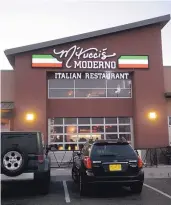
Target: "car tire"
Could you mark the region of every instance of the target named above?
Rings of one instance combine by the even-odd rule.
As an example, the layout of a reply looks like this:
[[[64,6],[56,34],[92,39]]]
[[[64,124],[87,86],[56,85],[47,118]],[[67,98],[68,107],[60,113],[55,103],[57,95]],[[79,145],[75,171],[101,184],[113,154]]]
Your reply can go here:
[[[86,182],[85,184],[84,178],[80,173],[79,183],[80,195],[81,196],[86,196],[88,193],[88,186]]]
[[[8,148],[10,149],[6,149],[1,155],[1,173],[2,173],[8,176],[14,177],[19,175],[22,174],[28,162],[28,156],[26,151],[20,148]]]
[[[130,187],[132,192],[136,194],[140,194],[142,192],[143,184],[144,183],[140,182],[138,183],[132,184]]]
[[[35,180],[36,188],[37,188],[36,191],[40,194],[45,195],[49,193],[50,181],[50,171],[49,171],[45,173],[43,177],[44,178],[42,178]]]

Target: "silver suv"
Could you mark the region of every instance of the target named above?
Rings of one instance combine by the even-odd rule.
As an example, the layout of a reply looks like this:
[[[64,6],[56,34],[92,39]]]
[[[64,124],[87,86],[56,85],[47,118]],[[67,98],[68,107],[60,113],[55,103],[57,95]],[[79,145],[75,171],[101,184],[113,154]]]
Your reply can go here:
[[[23,180],[25,181],[32,180],[38,191],[42,194],[46,194],[49,192],[50,178],[50,159],[48,156],[48,149],[44,146],[41,132],[18,132],[15,131],[11,132],[1,132],[1,181],[2,185],[7,183],[12,182]]]

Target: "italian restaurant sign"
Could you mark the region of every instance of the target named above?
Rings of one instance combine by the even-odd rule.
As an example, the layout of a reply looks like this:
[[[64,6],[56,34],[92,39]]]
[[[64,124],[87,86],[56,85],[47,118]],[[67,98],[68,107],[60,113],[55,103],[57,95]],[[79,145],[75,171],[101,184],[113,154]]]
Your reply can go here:
[[[117,68],[122,69],[127,69],[144,68],[142,69],[148,68],[148,56],[137,55],[133,55],[129,56],[123,55],[118,58],[116,58],[116,54],[115,52],[109,53],[107,49],[108,48],[97,49],[99,48],[91,48],[85,49],[75,45],[68,49],[69,50],[64,50],[58,51],[54,49],[52,54],[39,54],[41,55],[36,54],[32,55],[32,67],[47,68],[63,68],[84,69],[99,69],[112,70]]]
[[[121,73],[115,72],[97,72],[99,73],[91,72],[61,72],[59,73],[54,73],[54,78],[57,79],[92,79],[90,80],[99,79],[106,79],[108,80],[121,79],[125,80],[130,78],[130,73],[120,72]]]

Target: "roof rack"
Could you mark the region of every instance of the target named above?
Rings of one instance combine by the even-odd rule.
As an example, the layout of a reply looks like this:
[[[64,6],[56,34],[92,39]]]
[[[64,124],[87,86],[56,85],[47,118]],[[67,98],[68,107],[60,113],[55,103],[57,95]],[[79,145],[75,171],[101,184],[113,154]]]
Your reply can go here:
[[[101,143],[106,142],[110,142],[123,143],[127,143],[129,142],[125,139],[127,138],[121,137],[117,138],[119,139],[110,139],[106,140],[108,139],[104,140],[106,139],[100,139],[102,140],[97,139],[93,140],[91,137],[88,141],[87,139],[87,142],[92,143],[96,143],[96,142],[100,143],[101,141]]]

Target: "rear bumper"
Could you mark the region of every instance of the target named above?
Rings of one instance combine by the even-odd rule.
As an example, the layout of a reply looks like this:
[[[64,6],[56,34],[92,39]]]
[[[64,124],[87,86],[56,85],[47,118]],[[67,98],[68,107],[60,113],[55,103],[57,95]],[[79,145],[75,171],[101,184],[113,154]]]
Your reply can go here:
[[[1,182],[8,182],[23,181],[31,181],[39,179],[44,179],[47,175],[48,172],[47,171],[45,172],[37,172],[27,173],[23,173],[17,176],[8,176],[4,174],[1,174]]]
[[[102,184],[107,183],[115,183],[123,185],[129,185],[133,183],[142,182],[143,184],[144,180],[144,172],[142,170],[137,174],[139,175],[133,176],[88,176],[88,174],[86,174],[85,178],[85,182],[88,183],[95,184],[98,183],[96,184],[104,183]]]
[[[7,182],[12,181],[27,181],[34,180],[34,173],[21,173],[23,174],[14,177],[8,176],[4,174],[1,174],[1,180],[2,182],[9,181]]]

